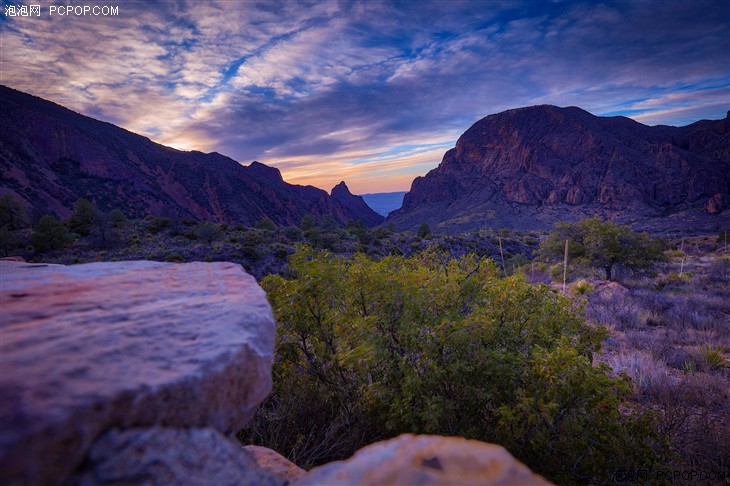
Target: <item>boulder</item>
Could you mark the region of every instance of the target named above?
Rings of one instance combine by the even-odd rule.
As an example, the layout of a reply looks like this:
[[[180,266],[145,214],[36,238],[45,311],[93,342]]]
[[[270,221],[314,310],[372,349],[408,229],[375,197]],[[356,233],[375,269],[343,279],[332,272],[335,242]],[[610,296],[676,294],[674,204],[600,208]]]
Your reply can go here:
[[[376,443],[361,449],[350,459],[327,464],[314,469],[293,484],[297,486],[316,485],[376,485],[380,486],[395,485],[475,485],[534,486],[550,484],[514,458],[501,446],[461,438],[404,434],[394,439]]]
[[[93,444],[87,455],[85,471],[71,482],[81,486],[92,486],[106,484],[119,484],[172,485],[176,484],[232,486],[237,485],[283,486],[288,483],[285,479],[279,478],[258,467],[253,457],[242,450],[240,446],[217,431],[209,428],[197,429],[156,428],[135,428],[122,431],[114,429],[106,433]]]
[[[286,483],[292,482],[306,474],[306,471],[276,452],[268,448],[254,445],[242,447],[253,459],[260,468],[272,474]]]
[[[727,206],[727,197],[723,197],[722,193],[718,193],[710,197],[706,203],[705,206],[706,211],[710,214],[718,214],[722,212]]]
[[[210,427],[229,434],[243,427],[270,390],[276,326],[263,290],[238,265],[230,263],[192,263],[180,264],[152,262],[95,263],[71,266],[30,264],[4,261],[0,263],[0,356],[2,368],[0,383],[0,466],[5,484],[31,484],[60,482],[79,466],[91,444],[108,429],[140,427]]]

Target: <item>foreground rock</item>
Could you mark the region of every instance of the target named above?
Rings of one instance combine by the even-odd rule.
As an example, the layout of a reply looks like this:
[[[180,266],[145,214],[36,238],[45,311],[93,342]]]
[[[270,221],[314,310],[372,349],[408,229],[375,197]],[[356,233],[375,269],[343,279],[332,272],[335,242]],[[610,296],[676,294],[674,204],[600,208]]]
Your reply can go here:
[[[306,474],[306,471],[290,461],[275,451],[261,446],[250,445],[243,448],[253,459],[260,468],[270,473],[280,480],[286,483],[292,482]]]
[[[475,485],[534,486],[550,484],[541,477],[532,473],[526,466],[516,460],[502,446],[459,438],[432,436],[417,436],[406,434],[394,439],[377,443],[363,448],[347,461],[334,462],[314,469],[296,482],[295,486],[316,485],[376,485],[380,486],[395,485]]]
[[[81,486],[108,484],[137,484],[160,485],[186,484],[195,485],[250,485],[275,486],[287,484],[286,480],[278,478],[258,467],[252,455],[242,450],[241,447],[214,430],[208,428],[186,430],[157,427],[125,430],[111,430],[94,443],[87,456],[87,470],[73,482]]]
[[[93,441],[112,428],[151,427],[211,427],[226,434],[241,429],[270,390],[275,332],[274,320],[262,289],[237,265],[226,263],[199,263],[175,264],[152,262],[96,263],[75,266],[37,265],[15,262],[0,262],[0,356],[3,364],[0,387],[0,467],[4,484],[56,483],[62,481],[80,465]]]

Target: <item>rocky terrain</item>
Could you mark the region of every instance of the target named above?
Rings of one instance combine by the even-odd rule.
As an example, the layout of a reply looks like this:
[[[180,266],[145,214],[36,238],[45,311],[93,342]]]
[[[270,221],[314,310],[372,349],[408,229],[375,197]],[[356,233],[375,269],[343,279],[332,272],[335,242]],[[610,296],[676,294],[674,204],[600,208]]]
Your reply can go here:
[[[336,484],[430,484],[479,482],[483,484],[547,484],[499,446],[461,439],[408,435],[367,447],[348,461],[326,465],[307,473],[273,451],[260,447],[243,447],[228,437],[245,424],[271,387],[275,326],[264,292],[238,265],[227,263],[174,263],[144,262],[98,263],[70,266],[1,261],[0,266],[2,318],[0,329],[0,354],[3,366],[0,387],[0,465],[4,484],[208,484],[235,485]]]
[[[31,206],[36,219],[46,213],[66,218],[79,198],[89,199],[105,212],[116,208],[133,218],[147,215],[250,224],[267,217],[280,226],[297,225],[305,214],[330,215],[343,224],[350,220],[362,220],[373,226],[384,219],[346,191],[339,190],[337,197],[331,197],[323,190],[310,186],[299,186],[286,183],[277,169],[255,162],[246,167],[218,153],[185,152],[166,147],[115,126],[86,117],[55,104],[0,85],[0,102],[3,108],[0,114],[0,194],[12,194]]]
[[[730,119],[697,122],[686,127],[646,126],[625,117],[598,117],[576,107],[562,108],[545,105],[511,110],[483,118],[467,130],[444,156],[440,165],[425,176],[416,178],[400,209],[390,214],[386,221],[399,229],[415,230],[424,221],[436,231],[456,232],[476,228],[549,229],[555,221],[575,221],[596,215],[651,231],[713,232],[730,224]]]

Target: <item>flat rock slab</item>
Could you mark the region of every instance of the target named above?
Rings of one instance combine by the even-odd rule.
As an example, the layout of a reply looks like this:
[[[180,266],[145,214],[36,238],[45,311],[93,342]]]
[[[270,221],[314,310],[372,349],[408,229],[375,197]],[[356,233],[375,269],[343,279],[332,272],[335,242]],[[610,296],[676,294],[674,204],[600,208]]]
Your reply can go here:
[[[0,262],[0,453],[0,469],[5,483],[58,482],[78,466],[90,444],[106,429],[148,426],[187,427],[212,427],[226,434],[243,427],[270,390],[276,325],[262,288],[238,265],[230,263],[193,263],[181,264],[150,262],[97,263],[69,266]]]
[[[538,486],[551,484],[511,456],[503,447],[493,444],[453,437],[404,434],[391,440],[379,442],[360,449],[351,459],[331,463],[315,468],[293,484],[297,486],[375,485],[380,486],[416,485],[422,486],[459,485],[521,486]]]

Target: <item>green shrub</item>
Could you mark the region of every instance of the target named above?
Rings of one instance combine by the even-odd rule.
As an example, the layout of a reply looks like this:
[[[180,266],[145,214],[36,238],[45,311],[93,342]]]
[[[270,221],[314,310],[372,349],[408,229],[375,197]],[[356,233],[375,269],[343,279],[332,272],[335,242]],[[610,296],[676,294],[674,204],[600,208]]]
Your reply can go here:
[[[706,344],[696,348],[692,353],[694,360],[699,366],[702,371],[708,372],[722,369],[727,366],[727,362],[724,357],[722,350],[720,347],[708,344]]]
[[[587,295],[592,293],[593,289],[592,285],[584,280],[580,280],[572,287],[572,291],[577,295]]]
[[[46,215],[41,218],[36,225],[31,236],[31,240],[35,250],[41,253],[51,250],[57,250],[61,249],[70,243],[71,238],[63,224],[50,215]]]
[[[223,232],[218,224],[208,221],[203,222],[196,228],[195,233],[197,239],[201,240],[209,244],[211,244],[215,241],[219,240],[222,236]]]
[[[243,440],[272,447],[306,466],[350,456],[362,444],[408,432],[455,435],[503,444],[530,467],[560,483],[584,482],[586,477],[608,479],[617,467],[651,467],[664,454],[648,418],[622,398],[631,390],[626,378],[612,378],[606,365],[593,366],[591,357],[607,334],[584,323],[569,300],[544,285],[531,286],[518,276],[502,279],[494,262],[471,255],[449,260],[432,250],[411,258],[390,256],[375,262],[360,254],[349,260],[303,247],[289,259],[294,279],[269,276],[262,281],[280,327],[274,371],[274,389],[249,428],[240,433]]]
[[[82,236],[88,236],[90,233],[96,221],[99,216],[96,208],[91,202],[84,198],[80,198],[76,202],[73,210],[68,219],[68,229],[72,232]]]

